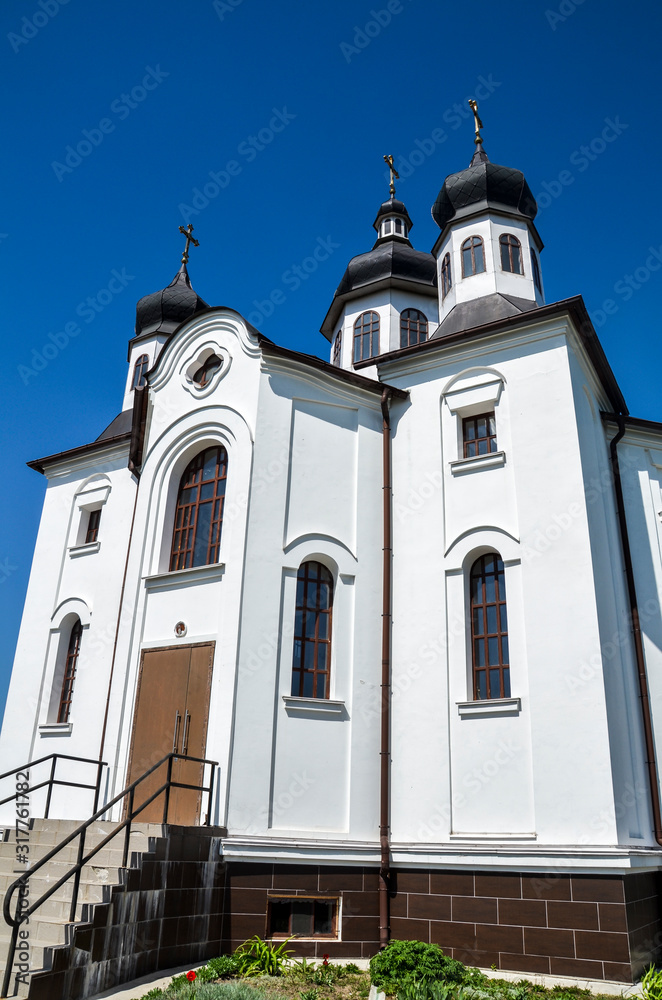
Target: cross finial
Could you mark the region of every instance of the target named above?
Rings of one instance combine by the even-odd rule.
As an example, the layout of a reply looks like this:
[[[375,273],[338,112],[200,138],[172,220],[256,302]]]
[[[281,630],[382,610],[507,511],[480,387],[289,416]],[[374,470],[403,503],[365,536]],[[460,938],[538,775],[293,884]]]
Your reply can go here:
[[[395,188],[394,179],[399,179],[399,175],[394,166],[394,162],[392,154],[388,154],[383,156],[383,157],[389,168],[390,174],[390,180],[389,189],[391,198],[394,198],[395,194]]]
[[[482,145],[483,141],[479,131],[484,127],[482,122],[478,114],[478,108],[476,100],[472,98],[467,100],[472,109],[475,121],[475,136],[476,134],[475,143],[477,145]]]
[[[190,243],[197,247],[199,246],[199,241],[192,237],[193,228],[194,228],[190,222],[187,227],[179,226],[179,232],[186,236],[186,244],[185,249],[182,255],[182,264],[187,264],[189,257],[189,247]]]

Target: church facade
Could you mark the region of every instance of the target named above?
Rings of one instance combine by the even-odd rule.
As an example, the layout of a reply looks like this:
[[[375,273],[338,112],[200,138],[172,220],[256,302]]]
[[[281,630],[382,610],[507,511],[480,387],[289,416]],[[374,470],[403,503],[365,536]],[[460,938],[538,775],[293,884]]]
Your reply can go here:
[[[210,308],[191,287],[185,260],[170,286],[139,301],[121,413],[94,442],[30,463],[48,482],[0,744],[3,771],[54,752],[105,763],[101,801],[108,801],[170,751],[215,762],[210,822],[222,829],[229,919],[221,944],[233,946],[249,936],[295,936],[298,954],[369,958],[391,937],[433,941],[468,965],[627,982],[656,956],[662,939],[658,897],[662,847],[657,761],[662,733],[662,425],[631,417],[580,297],[545,302],[535,201],[521,172],[490,163],[479,139],[471,165],[446,179],[432,210],[440,233],[431,253],[414,250],[409,238],[412,221],[393,191],[376,214],[374,248],[350,261],[321,327],[329,345],[328,362],[276,346],[230,308]],[[89,791],[56,787],[50,814],[83,821],[91,812]],[[176,824],[204,822],[206,799],[183,789],[171,804]],[[71,761],[69,780],[88,782],[90,765]],[[185,783],[199,780],[200,766],[179,762]],[[45,807],[42,792],[32,795],[33,816]],[[143,816],[159,820],[157,802]]]

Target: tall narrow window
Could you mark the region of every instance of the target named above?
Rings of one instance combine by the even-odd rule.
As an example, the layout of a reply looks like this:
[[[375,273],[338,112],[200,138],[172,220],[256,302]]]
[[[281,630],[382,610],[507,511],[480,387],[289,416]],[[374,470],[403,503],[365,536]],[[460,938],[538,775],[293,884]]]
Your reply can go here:
[[[67,723],[69,719],[75,678],[80,647],[82,628],[81,621],[77,619],[71,630],[65,665],[62,687],[57,718],[57,723]]]
[[[477,415],[463,419],[463,434],[464,458],[470,458],[491,453],[497,452],[496,428],[494,411]]]
[[[401,314],[401,340],[400,344],[401,348],[411,346],[425,341],[427,337],[428,325],[427,319],[423,313],[416,309],[406,309]]]
[[[296,696],[322,698],[328,698],[330,687],[331,637],[333,594],[333,577],[329,570],[319,562],[309,561],[301,564],[297,576],[294,640],[291,695]]]
[[[362,314],[358,317],[354,325],[354,344],[353,359],[354,363],[370,358],[377,354],[379,349],[379,331],[380,327],[379,314],[373,310]]]
[[[472,652],[473,662],[473,699],[478,700],[510,697],[509,657],[505,583],[503,562],[497,553],[488,553],[477,560],[472,566],[470,578]]]
[[[532,247],[530,251],[531,256],[531,260],[534,283],[537,290],[542,296],[542,284],[539,263],[536,255]]]
[[[446,253],[443,258],[441,270],[442,286],[442,298],[444,298],[450,290],[452,286],[451,261],[450,254]]]
[[[98,540],[98,536],[101,512],[101,508],[89,512],[85,543],[87,544],[95,542]]]
[[[145,375],[148,367],[149,361],[148,355],[144,354],[139,356],[135,363],[132,384],[132,390],[139,388],[145,385]]]
[[[520,241],[513,234],[502,234],[499,239],[500,247],[502,270],[508,272],[519,274],[523,274],[521,247]]]
[[[227,472],[227,452],[223,446],[215,446],[207,449],[196,456],[188,465],[181,479],[178,495],[170,563],[170,570],[178,570],[218,562]]]
[[[461,251],[462,263],[462,276],[465,277],[471,276],[485,271],[485,265],[484,246],[482,238],[478,236],[471,236],[462,243]]]
[[[342,330],[339,330],[335,338],[333,348],[333,364],[336,366],[340,366],[341,362],[342,334]]]

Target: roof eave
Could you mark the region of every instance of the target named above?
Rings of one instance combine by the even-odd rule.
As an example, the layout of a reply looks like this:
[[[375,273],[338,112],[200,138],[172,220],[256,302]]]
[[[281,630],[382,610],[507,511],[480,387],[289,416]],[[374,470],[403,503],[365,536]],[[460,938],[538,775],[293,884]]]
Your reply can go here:
[[[400,290],[426,294],[436,297],[438,293],[436,284],[398,277],[388,276],[358,286],[347,292],[336,293],[322,324],[320,331],[330,343],[334,334],[337,321],[346,303],[363,296],[368,292],[376,292],[391,287]]]

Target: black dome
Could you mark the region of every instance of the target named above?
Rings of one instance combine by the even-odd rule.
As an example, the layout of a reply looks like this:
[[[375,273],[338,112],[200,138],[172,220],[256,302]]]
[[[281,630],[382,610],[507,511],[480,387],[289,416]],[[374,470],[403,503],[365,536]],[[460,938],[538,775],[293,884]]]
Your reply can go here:
[[[137,304],[135,332],[136,336],[148,333],[171,333],[183,322],[201,310],[208,308],[208,304],[202,300],[192,288],[186,267],[184,262],[173,280],[166,288],[142,297]]]
[[[482,149],[476,152],[469,167],[446,178],[432,209],[433,218],[442,231],[452,219],[474,213],[482,208],[505,209],[533,220],[537,212],[536,201],[521,171],[491,163]]]
[[[400,278],[425,284],[434,288],[437,283],[436,261],[432,254],[415,250],[408,241],[386,238],[377,241],[372,251],[354,257],[349,263],[335,294],[341,295],[385,278]]]
[[[406,208],[403,202],[392,197],[381,205],[379,209],[373,225],[375,229],[379,229],[379,222],[381,218],[387,215],[400,215],[405,219],[407,226],[407,232],[411,229],[413,225]]]

